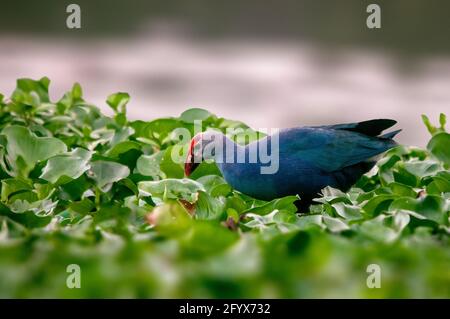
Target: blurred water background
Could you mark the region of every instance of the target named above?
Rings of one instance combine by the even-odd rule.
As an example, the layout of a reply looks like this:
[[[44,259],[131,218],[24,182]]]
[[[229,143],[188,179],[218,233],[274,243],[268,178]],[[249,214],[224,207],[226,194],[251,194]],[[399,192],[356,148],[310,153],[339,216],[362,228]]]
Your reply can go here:
[[[123,1],[89,0],[65,1],[18,1],[2,0],[0,24],[0,92],[9,95],[15,87],[15,79],[21,77],[39,78],[45,75],[52,79],[51,96],[56,100],[77,81],[83,86],[85,98],[110,113],[104,99],[108,94],[118,91],[130,92],[132,98],[129,108],[129,117],[136,119],[150,119],[166,116],[176,116],[189,107],[203,107],[220,116],[242,120],[254,128],[281,127],[356,121],[374,118],[394,118],[405,131],[397,138],[401,143],[425,146],[429,136],[419,117],[424,113],[436,120],[440,112],[448,113],[450,102],[450,2],[442,0],[365,1],[361,0],[221,1],[191,0],[155,1],[133,0]],[[82,29],[72,30],[66,28],[66,6],[71,3],[80,4],[82,12]],[[371,30],[366,27],[366,8],[369,3],[378,3],[382,10],[382,29]]]

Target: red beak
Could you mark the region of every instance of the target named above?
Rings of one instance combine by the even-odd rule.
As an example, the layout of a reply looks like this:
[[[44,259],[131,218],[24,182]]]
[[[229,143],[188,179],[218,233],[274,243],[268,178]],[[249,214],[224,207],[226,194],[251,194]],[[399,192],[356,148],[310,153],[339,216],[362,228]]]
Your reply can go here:
[[[194,160],[194,156],[191,154],[189,154],[186,161],[185,165],[184,170],[186,176],[190,176],[193,171],[198,167],[199,163],[195,163]]]
[[[196,139],[194,137],[191,141],[189,149],[184,168],[184,171],[186,176],[190,176],[193,171],[199,166],[199,163],[195,161],[194,151],[194,147],[196,143]]]

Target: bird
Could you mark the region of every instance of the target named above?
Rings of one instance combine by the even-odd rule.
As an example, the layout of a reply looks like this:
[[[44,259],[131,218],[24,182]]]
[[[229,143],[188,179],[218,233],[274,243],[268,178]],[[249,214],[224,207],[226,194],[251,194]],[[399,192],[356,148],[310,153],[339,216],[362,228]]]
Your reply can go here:
[[[256,199],[268,201],[278,198],[291,195],[296,195],[300,198],[295,203],[300,213],[307,212],[314,199],[318,197],[322,189],[329,186],[346,192],[359,180],[361,176],[373,168],[381,154],[398,145],[393,139],[401,130],[397,130],[381,135],[383,131],[395,125],[397,121],[390,119],[375,119],[360,122],[331,125],[297,127],[284,129],[245,145],[238,144],[219,131],[209,130],[197,134],[191,139],[184,167],[185,174],[188,178],[202,161],[215,161],[224,179],[233,189]],[[279,161],[273,165],[277,169],[267,173],[268,163],[266,158],[260,154],[254,154],[265,147],[272,160]]]

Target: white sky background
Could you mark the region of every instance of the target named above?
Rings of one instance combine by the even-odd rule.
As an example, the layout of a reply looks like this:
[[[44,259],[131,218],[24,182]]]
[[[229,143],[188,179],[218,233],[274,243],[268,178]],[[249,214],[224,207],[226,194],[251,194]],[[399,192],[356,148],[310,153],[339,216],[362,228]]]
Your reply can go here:
[[[277,128],[358,121],[376,118],[390,118],[398,120],[397,128],[403,128],[403,132],[397,137],[398,142],[412,145],[425,146],[430,136],[421,122],[420,114],[426,113],[436,123],[440,111],[449,114],[450,106],[450,59],[437,57],[422,59],[410,66],[405,66],[399,59],[382,52],[371,52],[349,49],[341,51],[287,42],[212,40],[202,41],[177,33],[155,31],[142,33],[122,40],[85,40],[78,42],[52,38],[37,38],[0,35],[0,92],[8,96],[15,87],[15,79],[21,77],[39,78],[45,75],[51,79],[51,97],[56,100],[77,81],[82,85],[85,99],[95,104],[107,113],[111,113],[104,101],[111,92],[124,91],[132,95],[128,110],[129,118],[149,120],[159,117],[176,116],[188,107],[203,107],[220,116],[241,120],[255,128]]]

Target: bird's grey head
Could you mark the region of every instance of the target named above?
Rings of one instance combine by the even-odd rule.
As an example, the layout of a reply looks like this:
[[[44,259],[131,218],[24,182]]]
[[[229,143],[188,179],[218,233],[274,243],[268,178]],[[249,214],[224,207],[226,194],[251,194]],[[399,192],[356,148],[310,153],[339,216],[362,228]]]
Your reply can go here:
[[[188,153],[185,164],[185,175],[188,176],[196,169],[201,162],[214,160],[215,158],[223,149],[225,137],[220,131],[210,130],[205,132],[199,133],[193,137],[191,141],[189,146]]]

